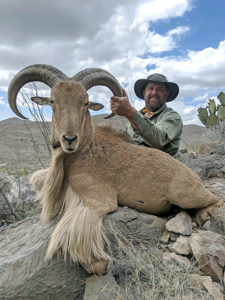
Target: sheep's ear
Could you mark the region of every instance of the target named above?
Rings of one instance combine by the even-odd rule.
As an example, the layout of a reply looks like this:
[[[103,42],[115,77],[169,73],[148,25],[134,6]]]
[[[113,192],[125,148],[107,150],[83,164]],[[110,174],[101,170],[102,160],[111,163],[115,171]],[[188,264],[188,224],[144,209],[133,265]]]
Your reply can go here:
[[[31,100],[35,102],[36,104],[43,105],[50,105],[50,98],[46,97],[41,97],[35,96],[37,97],[31,97]]]
[[[88,108],[95,111],[101,110],[104,106],[105,105],[99,104],[101,103],[89,102],[88,104]]]

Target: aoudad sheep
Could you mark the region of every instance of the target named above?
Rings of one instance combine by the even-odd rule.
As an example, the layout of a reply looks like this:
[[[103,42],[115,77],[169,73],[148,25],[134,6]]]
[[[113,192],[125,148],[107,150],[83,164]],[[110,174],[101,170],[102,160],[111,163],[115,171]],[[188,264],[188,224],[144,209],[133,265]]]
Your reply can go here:
[[[51,237],[46,256],[51,259],[56,255],[62,255],[66,258],[68,254],[75,262],[79,262],[89,273],[103,274],[106,270],[109,258],[104,249],[105,243],[110,245],[102,229],[102,219],[108,214],[117,210],[118,205],[131,207],[141,212],[157,215],[165,214],[175,205],[183,209],[197,209],[196,219],[199,224],[203,224],[221,203],[219,199],[204,187],[198,175],[192,171],[182,163],[162,151],[134,144],[128,136],[115,130],[108,126],[93,126],[89,110],[99,110],[104,106],[89,101],[87,90],[96,85],[102,85],[108,87],[114,95],[122,95],[121,87],[115,77],[105,70],[92,68],[83,70],[73,77],[69,78],[59,70],[49,65],[31,65],[20,71],[12,80],[9,86],[8,93],[9,105],[17,116],[25,118],[19,111],[16,102],[17,94],[24,84],[33,81],[43,82],[52,88],[50,97],[32,97],[33,101],[41,105],[50,105],[52,109],[51,144],[52,151],[51,162],[49,168],[35,172],[30,179],[37,193],[37,197],[42,200],[42,219],[48,221],[57,218],[57,224]]]

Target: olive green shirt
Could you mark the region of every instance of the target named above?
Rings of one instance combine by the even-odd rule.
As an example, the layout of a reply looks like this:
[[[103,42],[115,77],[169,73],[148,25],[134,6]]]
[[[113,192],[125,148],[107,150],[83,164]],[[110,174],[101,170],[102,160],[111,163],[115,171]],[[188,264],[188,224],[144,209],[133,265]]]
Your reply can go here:
[[[136,130],[129,122],[125,128],[127,133],[136,143],[151,147],[152,148],[156,148],[175,156],[179,148],[181,142],[181,138],[183,125],[181,117],[177,112],[170,108],[166,104],[158,110],[154,114],[151,118],[144,117],[144,109],[138,112],[136,112],[132,119],[139,129],[140,130]]]

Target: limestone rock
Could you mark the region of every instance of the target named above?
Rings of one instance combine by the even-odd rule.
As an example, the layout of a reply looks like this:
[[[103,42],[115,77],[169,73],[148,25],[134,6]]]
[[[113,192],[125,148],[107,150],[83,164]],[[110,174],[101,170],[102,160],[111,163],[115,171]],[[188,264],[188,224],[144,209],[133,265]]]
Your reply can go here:
[[[192,232],[192,226],[191,222],[192,222],[191,218],[186,212],[182,211],[183,212],[178,213],[175,217],[169,220],[166,224],[166,229],[171,232],[180,233],[180,234],[190,236]]]
[[[211,277],[207,276],[203,276],[206,277],[203,281],[202,283],[205,288],[213,298],[213,299],[218,300],[223,300],[223,296],[221,292],[219,290],[213,283]]]
[[[193,233],[190,239],[190,243],[193,254],[198,262],[202,271],[207,275],[211,276],[213,280],[218,282],[222,282],[223,278],[223,270],[225,263],[225,241],[223,237],[218,234],[214,232],[198,230],[200,231],[197,233]]]
[[[2,218],[3,211],[5,213],[9,213],[10,211],[9,207],[8,207],[7,203],[4,198],[4,197],[9,190],[10,188],[10,183],[9,179],[5,176],[1,175],[0,178],[0,218]]]
[[[168,246],[169,250],[181,255],[191,255],[190,238],[185,236],[180,236],[176,241]]]
[[[2,187],[5,194],[10,202],[14,207],[17,206],[17,207],[25,203],[28,203],[34,200],[35,196],[35,192],[33,191],[29,182],[29,180],[28,176],[17,177],[13,176],[7,176],[1,176],[0,179],[0,188]]]
[[[160,242],[165,244],[168,243],[170,236],[170,234],[166,229],[163,233],[163,234],[160,239]]]
[[[205,222],[202,227],[203,227],[204,230],[209,231],[211,226],[211,221],[209,220]]]
[[[219,197],[220,199],[224,201],[224,204],[220,207],[215,209],[215,210],[212,217],[211,218],[210,231],[212,231],[216,232],[221,235],[224,236],[225,228],[225,186],[225,180],[223,179],[214,179],[207,182],[206,187]]]
[[[0,294],[3,299],[26,299],[43,300],[43,294],[45,299],[70,299],[72,294],[77,299],[82,299],[87,274],[82,268],[77,265],[73,265],[65,264],[62,259],[55,260],[48,264],[45,260],[45,254],[49,238],[56,224],[52,223],[48,224],[41,222],[37,216],[31,218],[12,225],[2,231],[0,237]]]
[[[171,265],[169,266],[174,267],[174,265],[182,267],[184,269],[189,268],[191,264],[188,258],[178,255],[172,252],[173,253],[164,253],[162,256],[162,260],[165,265]]]
[[[26,213],[26,216],[37,214],[40,212],[40,202],[35,200],[35,193],[32,189],[30,184],[28,176],[17,177],[0,174],[0,220],[7,220],[9,224],[11,221],[15,221],[15,219],[11,213],[11,208],[18,216],[18,217],[22,216],[23,218]],[[10,209],[8,205],[6,199],[7,199],[11,207]]]
[[[106,274],[107,275],[99,276],[93,275],[89,278],[87,279],[84,297],[83,300],[91,300],[95,299],[102,300],[108,300],[117,299],[118,296],[121,296],[122,291],[120,287],[116,282],[113,276]]]
[[[222,292],[220,290],[212,280],[210,276],[202,276],[198,274],[190,274],[189,277],[191,279],[193,286],[203,289],[204,288],[208,293],[212,300],[224,300]],[[207,299],[209,299],[208,296]]]
[[[171,232],[170,231],[170,236],[169,240],[173,242],[175,242],[180,235],[179,233]]]
[[[192,222],[192,229],[198,228],[197,227],[197,223],[196,222]]]
[[[223,178],[224,174],[222,170],[224,166],[223,159],[222,159],[224,155],[224,150],[222,150],[223,154],[222,155],[220,149],[217,153],[217,150],[214,154],[210,155],[196,155],[194,156],[190,154],[192,153],[183,154],[181,160],[181,161],[195,172],[200,176],[202,180],[204,180],[208,178],[214,178],[212,177],[219,178]]]
[[[106,216],[103,221],[104,225],[104,228],[110,228],[111,225],[122,233],[127,239],[140,241],[144,244],[148,244],[148,246],[150,242],[152,246],[157,245],[160,238],[162,234],[165,229],[165,221],[162,219],[156,216],[144,213],[141,213],[135,210],[131,209],[127,207],[119,207],[116,212]],[[107,234],[110,240],[113,242],[114,238],[109,229],[107,232]]]
[[[54,259],[50,264],[46,262],[45,257],[46,249],[52,232],[56,224],[55,222],[48,223],[44,223],[40,221],[38,216],[36,216],[13,224],[3,229],[0,236],[0,299],[27,299],[31,300],[56,299],[83,299],[84,288],[86,280],[89,275],[78,264],[70,263],[66,263],[61,259]],[[103,223],[104,228],[112,246],[112,253],[118,252],[118,247],[113,234],[110,228],[116,228],[116,230],[121,232],[126,239],[141,241],[156,246],[165,227],[165,221],[155,216],[140,213],[128,208],[124,207],[115,212],[106,216]]]

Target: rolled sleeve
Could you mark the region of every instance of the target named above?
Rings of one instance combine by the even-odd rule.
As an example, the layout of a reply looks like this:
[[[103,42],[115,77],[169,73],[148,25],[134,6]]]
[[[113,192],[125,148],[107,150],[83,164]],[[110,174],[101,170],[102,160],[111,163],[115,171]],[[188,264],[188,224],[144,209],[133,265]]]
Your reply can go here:
[[[143,137],[143,138],[151,147],[155,148],[162,149],[169,143],[180,135],[182,131],[182,121],[178,114],[175,111],[174,115],[173,113],[168,116],[166,116],[157,122],[157,124],[156,124],[150,121],[152,120],[145,117],[139,112],[137,112],[133,117],[133,121],[137,126],[140,130],[134,130],[136,133]]]

